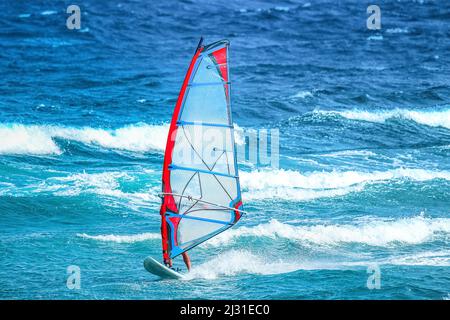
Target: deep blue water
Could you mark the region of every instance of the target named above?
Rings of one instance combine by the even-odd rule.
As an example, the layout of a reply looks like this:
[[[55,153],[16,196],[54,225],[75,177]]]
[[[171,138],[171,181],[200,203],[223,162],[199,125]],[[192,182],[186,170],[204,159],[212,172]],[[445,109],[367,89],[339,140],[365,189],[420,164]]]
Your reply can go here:
[[[368,1],[253,1],[77,1],[82,13],[81,30],[67,30],[65,10],[71,1],[0,2],[0,299],[171,299],[184,298],[207,299],[225,298],[238,299],[448,299],[450,295],[450,24],[450,3],[443,1],[378,1],[382,14],[381,31],[366,29]],[[279,169],[239,160],[244,204],[249,213],[237,226],[192,251],[193,270],[188,281],[161,281],[145,271],[141,263],[147,255],[160,256],[158,194],[167,128],[184,74],[201,34],[210,42],[225,38],[230,40],[230,67],[233,86],[233,119],[242,134],[255,129],[278,129],[280,134]],[[69,290],[66,285],[67,267],[73,264],[81,268],[81,289]],[[366,283],[372,266],[379,267],[381,288],[370,290]]]

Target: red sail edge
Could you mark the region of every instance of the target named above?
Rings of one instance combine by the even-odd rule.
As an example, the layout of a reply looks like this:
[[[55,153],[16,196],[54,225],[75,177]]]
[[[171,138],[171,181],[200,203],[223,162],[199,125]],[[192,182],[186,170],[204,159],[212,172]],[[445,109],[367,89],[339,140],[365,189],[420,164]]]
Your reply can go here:
[[[187,86],[196,62],[204,47],[203,46],[199,46],[191,61],[190,65],[187,72],[177,100],[170,125],[166,146],[163,168],[162,183],[164,196],[160,211],[161,219],[161,224],[162,246],[164,263],[170,259],[168,249],[169,243],[167,225],[165,216],[167,209],[173,212],[177,212],[178,210],[173,196],[171,195],[172,191],[170,183],[170,177],[169,166],[172,161],[172,152],[174,147],[177,128],[177,122],[181,106],[183,102]]]

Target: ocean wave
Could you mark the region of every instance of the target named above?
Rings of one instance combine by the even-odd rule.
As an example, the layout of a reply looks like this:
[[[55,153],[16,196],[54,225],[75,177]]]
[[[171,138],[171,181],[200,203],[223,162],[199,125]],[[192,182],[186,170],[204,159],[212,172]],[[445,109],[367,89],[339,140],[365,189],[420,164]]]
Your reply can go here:
[[[10,126],[0,125],[0,135],[2,138],[0,142],[0,154],[31,154],[38,155],[57,154],[61,154],[61,151],[47,131],[35,126],[12,125]]]
[[[310,91],[309,91],[303,90],[305,91],[300,91],[295,94],[289,97],[292,98],[298,98],[303,99],[309,97],[313,97],[313,93]]]
[[[274,198],[288,200],[310,200],[318,198],[329,197],[342,196],[351,192],[361,192],[366,184],[383,182],[387,181],[407,179],[415,181],[426,181],[436,179],[442,179],[450,181],[450,172],[446,171],[436,171],[420,169],[414,169],[400,168],[386,171],[375,171],[371,172],[351,171],[312,172],[303,174],[297,171],[280,169],[258,170],[240,173],[240,179],[244,194],[243,198],[246,200],[261,200]]]
[[[157,233],[144,233],[133,235],[116,235],[112,234],[104,235],[89,235],[85,233],[80,233],[76,236],[86,239],[100,241],[104,242],[127,243],[131,243],[140,242],[157,239],[161,239],[161,235]]]
[[[379,260],[375,259],[358,261],[326,261],[304,260],[297,257],[289,260],[278,258],[271,258],[258,254],[258,255],[248,250],[234,250],[226,251],[215,257],[197,266],[194,266],[190,272],[186,274],[183,280],[201,279],[215,279],[224,276],[234,276],[242,274],[269,275],[283,274],[293,272],[300,270],[346,270],[358,268],[362,268],[366,269],[370,266],[377,265],[381,267],[385,265],[431,266],[450,266],[450,257],[448,252],[427,252],[408,256],[394,257],[389,259]]]
[[[164,150],[169,126],[168,124],[158,125],[139,124],[126,126],[121,128],[111,130],[86,127],[79,128],[45,125],[0,124],[0,136],[7,137],[0,142],[0,154],[22,154],[45,155],[60,154],[63,152],[55,142],[53,138],[59,138],[83,143],[89,145],[99,146],[104,148],[124,150],[138,152],[142,152],[154,150],[159,151]]]
[[[368,184],[385,183],[395,180],[430,181],[436,179],[450,180],[450,171],[436,171],[420,169],[411,169],[402,168],[385,171],[374,171],[370,172],[354,171],[318,171],[303,174],[293,170],[275,169],[255,170],[248,172],[240,172],[240,180],[244,201],[248,202],[275,199],[291,201],[307,201],[322,198],[327,198],[343,196],[355,192],[362,192]],[[157,195],[160,187],[159,183],[160,175],[149,169],[142,169],[142,171],[130,172],[115,171],[74,173],[64,176],[55,176],[44,179],[37,183],[24,184],[20,187],[10,183],[0,183],[0,193],[4,195],[17,196],[50,193],[56,196],[71,197],[83,194],[93,194],[127,200],[135,204],[155,205],[160,203],[160,199]],[[134,185],[134,192],[123,191],[123,186],[129,184]]]
[[[404,244],[415,245],[420,244],[434,240],[442,234],[448,236],[450,232],[450,219],[446,218],[428,218],[421,216],[417,216],[410,218],[404,218],[393,220],[377,220],[355,224],[319,224],[308,226],[298,226],[279,222],[274,219],[269,222],[252,227],[243,227],[232,229],[215,237],[204,244],[206,246],[222,246],[233,242],[234,240],[245,237],[259,237],[275,239],[282,238],[307,243],[312,243],[318,245],[336,245],[350,243],[356,243],[374,246],[389,246],[400,243]]]
[[[273,187],[265,189],[259,189],[247,191],[244,191],[243,194],[244,201],[254,201],[276,199],[280,200],[297,201],[309,201],[317,199],[330,198],[344,196],[350,193],[357,192],[361,192],[364,190],[364,186],[359,186],[347,187],[343,188],[326,190],[311,190],[295,188],[277,187]],[[241,185],[245,188],[245,184]]]
[[[126,201],[132,209],[141,206],[158,206],[161,200],[157,195],[160,189],[160,185],[145,185],[141,186],[134,192],[126,192],[121,189],[123,184],[136,183],[141,183],[139,180],[142,176],[124,172],[112,171],[111,172],[89,173],[78,173],[65,176],[51,177],[34,184],[26,184],[20,187],[10,184],[0,183],[0,195],[6,195],[15,197],[49,193],[55,196],[64,197],[74,197],[85,194],[93,194],[110,198],[114,198]],[[141,170],[146,176],[154,171],[147,169]]]
[[[318,110],[314,111],[315,114],[324,115],[330,115],[334,116],[337,115],[351,120],[366,121],[368,122],[383,123],[387,120],[396,118],[401,119],[410,120],[415,122],[421,124],[433,127],[442,127],[450,129],[450,109],[439,111],[422,111],[403,109],[398,109],[383,111],[372,111],[353,109],[355,110],[339,111],[326,111]]]
[[[377,154],[371,151],[365,150],[342,150],[344,151],[339,151],[323,154],[319,156],[335,158],[348,157],[358,157],[363,156],[361,157],[377,156]]]
[[[68,176],[52,177],[46,179],[37,184],[25,186],[24,191],[30,190],[33,193],[44,193],[49,192],[56,196],[77,196],[83,193],[107,194],[112,195],[117,192],[121,191],[116,189],[120,186],[119,180],[129,181],[133,179],[132,177],[125,173],[119,172],[112,172],[90,173],[83,172],[69,175]]]
[[[286,273],[295,271],[301,269],[313,269],[306,264],[285,262],[281,260],[276,261],[267,261],[259,255],[256,255],[247,250],[230,250],[202,264],[193,267],[191,271],[185,276],[184,280],[188,280],[201,278],[206,279],[215,279],[221,276],[232,276],[240,274],[254,274],[265,275]]]
[[[169,124],[151,125],[142,123],[122,127],[117,129],[106,129],[86,127],[81,128],[47,125],[0,124],[0,136],[5,139],[0,140],[0,154],[10,154],[51,155],[61,155],[63,152],[54,140],[56,138],[78,142],[103,148],[136,152],[146,152],[151,151],[164,152],[169,128]],[[235,125],[235,136],[236,144],[241,145],[246,143],[243,137],[245,129]]]
[[[387,264],[400,265],[428,266],[450,267],[450,251],[446,250],[441,251],[433,251],[417,253],[405,255],[397,257],[392,257],[386,261]]]
[[[135,204],[144,203],[159,203],[160,199],[157,195],[157,191],[152,189],[138,192],[125,192],[120,189],[121,182],[134,181],[136,177],[124,172],[115,172],[87,173],[83,172],[63,177],[55,177],[49,178],[33,188],[35,192],[50,192],[56,196],[77,196],[81,194],[93,194],[129,200]]]

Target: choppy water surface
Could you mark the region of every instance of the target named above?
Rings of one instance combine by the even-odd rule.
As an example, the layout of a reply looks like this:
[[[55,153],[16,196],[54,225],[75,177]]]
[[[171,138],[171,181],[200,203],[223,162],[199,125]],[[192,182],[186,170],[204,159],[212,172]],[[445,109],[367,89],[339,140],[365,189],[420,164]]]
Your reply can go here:
[[[339,299],[448,299],[450,291],[450,55],[449,4],[443,1],[382,1],[382,30],[366,30],[366,1],[282,1],[272,5],[264,1],[185,1],[160,3],[132,1],[111,2],[81,1],[82,29],[70,32],[65,25],[67,2],[37,1],[28,4],[3,1],[0,5],[0,231],[0,298],[26,299],[83,298],[158,299],[188,298]],[[194,268],[187,281],[160,281],[143,269],[142,262],[147,255],[160,256],[158,192],[168,124],[184,74],[200,35],[211,41],[227,38],[231,41],[230,55],[234,121],[243,132],[261,128],[280,130],[280,168],[271,168],[240,161],[244,205],[249,214],[235,227],[192,251]],[[66,286],[66,267],[73,264],[81,268],[81,290],[69,290]],[[367,289],[368,269],[377,265],[381,272],[381,289]]]

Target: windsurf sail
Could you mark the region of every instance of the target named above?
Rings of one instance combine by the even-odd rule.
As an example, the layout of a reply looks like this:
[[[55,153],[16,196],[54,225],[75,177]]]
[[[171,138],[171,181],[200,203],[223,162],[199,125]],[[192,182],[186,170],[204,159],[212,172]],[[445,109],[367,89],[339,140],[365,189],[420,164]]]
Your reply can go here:
[[[231,112],[228,55],[229,41],[223,40],[204,46],[201,39],[193,57],[185,77],[173,114],[166,145],[162,181],[162,203],[160,212],[162,220],[161,228],[163,255],[164,260],[175,257],[224,231],[234,225],[241,217],[243,213],[234,138],[234,131]]]

